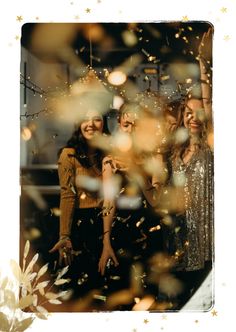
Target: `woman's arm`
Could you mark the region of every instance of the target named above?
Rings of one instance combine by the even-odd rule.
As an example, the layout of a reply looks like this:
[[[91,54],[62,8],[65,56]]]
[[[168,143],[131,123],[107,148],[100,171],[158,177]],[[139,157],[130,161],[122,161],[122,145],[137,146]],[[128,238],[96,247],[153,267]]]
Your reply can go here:
[[[153,165],[155,165],[155,169],[151,180],[151,184],[153,189],[152,194],[152,198],[153,204],[150,204],[154,207],[157,207],[159,202],[160,197],[164,186],[167,180],[168,176],[168,172],[164,154],[162,153],[157,153],[153,158]]]
[[[64,148],[62,152],[58,161],[58,171],[60,187],[61,188],[60,195],[60,236],[59,240],[55,245],[49,252],[52,253],[58,250],[59,252],[59,264],[61,264],[63,260],[66,265],[70,264],[72,259],[72,246],[70,238],[71,228],[73,217],[75,205],[76,198],[75,179],[74,158],[72,149],[68,149]]]
[[[212,57],[212,28],[209,28],[207,32],[204,33],[198,49],[199,55],[200,77],[201,81],[201,85],[203,104],[207,120],[211,125],[212,119],[212,73],[211,69]]]
[[[99,263],[98,267],[98,271],[103,275],[104,275],[107,263],[110,258],[113,260],[115,266],[117,266],[118,262],[113,249],[111,245],[111,241],[110,240],[112,224],[115,213],[115,200],[114,193],[115,186],[113,174],[113,170],[112,159],[109,157],[105,157],[103,161],[103,191],[104,195],[103,210],[103,249]]]

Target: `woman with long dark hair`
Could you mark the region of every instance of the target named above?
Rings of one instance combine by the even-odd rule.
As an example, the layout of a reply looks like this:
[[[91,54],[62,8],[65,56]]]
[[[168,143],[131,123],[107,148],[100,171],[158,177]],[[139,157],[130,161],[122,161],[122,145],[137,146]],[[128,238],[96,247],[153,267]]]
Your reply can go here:
[[[69,270],[66,276],[72,280],[66,287],[72,289],[76,297],[83,295],[88,291],[100,287],[102,280],[97,271],[98,261],[102,246],[102,225],[101,212],[102,196],[100,187],[101,181],[101,168],[103,155],[101,150],[93,147],[90,143],[98,135],[102,133],[104,123],[103,118],[98,112],[87,112],[86,116],[77,127],[65,147],[59,150],[58,171],[61,190],[60,197],[60,239],[50,251],[52,253],[59,250],[59,264],[70,265]]]

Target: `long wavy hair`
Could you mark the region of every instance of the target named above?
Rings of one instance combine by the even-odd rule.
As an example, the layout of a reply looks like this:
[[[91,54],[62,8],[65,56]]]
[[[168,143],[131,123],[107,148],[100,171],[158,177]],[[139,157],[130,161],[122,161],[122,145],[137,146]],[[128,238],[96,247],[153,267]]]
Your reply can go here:
[[[171,158],[172,162],[176,160],[177,158],[182,157],[182,156],[184,152],[188,147],[190,143],[190,136],[188,136],[188,137],[185,141],[181,143],[175,144],[174,145],[172,148]],[[205,122],[203,122],[203,126],[201,134],[198,141],[199,149],[203,148],[203,147],[207,146],[206,140],[207,138],[207,127]],[[188,102],[193,99],[202,101],[202,99],[201,97],[197,97],[193,96],[191,97],[186,97],[184,101],[183,102],[183,106],[181,109],[181,114],[182,119],[181,121],[183,127],[183,121],[185,109]]]
[[[102,167],[102,159],[104,158],[104,154],[102,150],[97,148],[93,150],[93,163],[91,160],[91,155],[88,142],[87,141],[82,134],[81,129],[81,124],[78,124],[72,135],[65,145],[58,151],[58,155],[59,157],[61,153],[64,148],[73,148],[75,151],[75,158],[79,161],[82,166],[88,169],[94,166],[96,166],[100,171]]]

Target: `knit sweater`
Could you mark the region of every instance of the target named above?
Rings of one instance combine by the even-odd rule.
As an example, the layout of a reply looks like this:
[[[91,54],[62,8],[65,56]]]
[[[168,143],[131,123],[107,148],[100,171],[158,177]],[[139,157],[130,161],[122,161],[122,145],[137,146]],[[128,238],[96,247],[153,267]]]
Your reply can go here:
[[[94,208],[101,207],[102,201],[98,194],[98,190],[92,191],[88,190],[89,187],[85,184],[90,180],[98,180],[94,182],[99,188],[101,181],[101,173],[95,166],[88,168],[88,169],[82,166],[75,156],[75,152],[73,148],[64,148],[62,151],[58,161],[58,170],[60,186],[61,187],[60,194],[60,236],[70,235],[72,220],[73,220],[74,210],[77,208]]]

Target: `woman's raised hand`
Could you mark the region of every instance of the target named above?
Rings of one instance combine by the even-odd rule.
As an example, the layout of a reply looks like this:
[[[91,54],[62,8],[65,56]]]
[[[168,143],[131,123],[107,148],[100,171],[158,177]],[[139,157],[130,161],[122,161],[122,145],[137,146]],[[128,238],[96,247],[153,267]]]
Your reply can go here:
[[[201,41],[198,48],[198,52],[201,59],[202,57],[206,62],[210,62],[211,61],[212,51],[212,39],[213,29],[210,27],[207,32],[204,33],[202,37]]]

